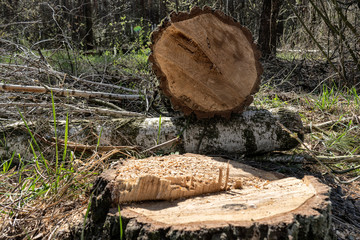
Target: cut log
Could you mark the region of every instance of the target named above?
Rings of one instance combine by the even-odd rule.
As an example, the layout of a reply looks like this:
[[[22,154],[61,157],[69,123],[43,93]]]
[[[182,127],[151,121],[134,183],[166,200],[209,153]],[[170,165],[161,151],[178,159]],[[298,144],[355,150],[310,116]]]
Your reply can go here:
[[[207,154],[244,154],[249,155],[269,152],[279,150],[288,150],[297,146],[298,142],[282,129],[276,122],[278,121],[295,133],[301,138],[303,137],[303,128],[301,120],[297,113],[288,109],[275,109],[271,111],[252,109],[233,116],[229,121],[222,118],[204,119],[200,121],[188,120],[181,118],[147,118],[140,121],[129,122],[129,124],[123,124],[121,128],[116,128],[122,132],[124,138],[135,144],[147,149],[159,144],[170,141],[168,145],[163,146],[161,150],[167,152],[196,153]],[[110,135],[108,131],[113,132],[113,128],[107,129],[103,128],[103,136]],[[180,140],[175,145],[171,140],[177,137],[181,132]],[[119,145],[123,145],[127,143],[116,143]]]
[[[306,176],[302,179],[287,178],[277,173],[267,172],[233,161],[229,162],[220,158],[214,158],[192,154],[152,158],[139,161],[137,165],[139,172],[133,176],[134,171],[127,169],[131,164],[117,165],[101,174],[95,185],[95,190],[91,205],[90,220],[85,232],[86,239],[95,239],[100,236],[104,239],[116,239],[120,236],[118,204],[121,209],[122,223],[125,239],[310,239],[332,239],[329,193],[329,188],[311,176]],[[171,178],[181,173],[194,177],[193,182],[199,183],[200,179],[206,180],[212,177],[218,182],[218,167],[226,169],[229,163],[229,175],[224,173],[220,190],[209,194],[204,193],[195,197],[183,198],[171,201],[153,201],[122,203],[119,197],[126,198],[126,190],[120,187],[123,183],[142,176],[153,176],[159,179]],[[147,182],[148,189],[144,188],[140,195],[152,194],[152,189],[157,188],[160,196],[162,192],[160,185],[153,182]],[[170,164],[160,165],[166,161],[179,163],[183,163],[180,171]],[[186,185],[184,191],[191,191],[191,185]],[[228,179],[228,187],[224,187],[226,179]],[[173,183],[181,187],[181,183]],[[72,238],[77,238],[75,233]],[[151,164],[153,169],[149,170]],[[131,194],[131,189],[127,194]]]
[[[69,126],[69,134],[68,141],[72,142],[71,147],[80,150],[84,150],[84,139],[86,139],[86,149],[101,149],[97,145],[99,135],[101,134],[100,147],[110,146],[106,148],[111,150],[111,146],[136,146],[143,151],[154,152],[160,151],[164,153],[178,152],[183,153],[196,153],[218,155],[223,154],[238,155],[251,155],[291,149],[297,146],[298,142],[275,123],[278,121],[303,139],[303,126],[298,113],[290,109],[281,108],[270,110],[249,109],[241,114],[235,114],[231,119],[227,120],[219,117],[211,119],[195,120],[191,118],[171,118],[167,117],[157,118],[122,118],[100,121],[72,120]],[[23,122],[19,122],[0,128],[9,134],[16,129],[22,130],[16,132],[16,138],[8,138],[8,145],[10,149],[3,151],[0,147],[0,157],[7,152],[11,152],[15,150],[23,156],[33,157],[32,152],[28,150],[28,145],[29,136]],[[39,121],[27,124],[31,128],[38,128],[43,129],[43,136],[53,135],[52,122]],[[65,126],[65,121],[57,121],[58,136],[64,136]],[[89,138],[89,131],[95,133]],[[153,148],[156,144],[161,146]],[[79,143],[77,148],[75,143]]]
[[[188,13],[183,12],[177,13],[173,12],[152,34],[152,43],[151,47],[152,53],[149,58],[154,70],[160,81],[160,88],[170,99],[175,109],[180,109],[187,115],[193,112],[200,118],[207,118],[217,115],[229,117],[232,112],[240,112],[253,101],[252,94],[258,91],[262,69],[259,60],[260,54],[256,48],[249,30],[221,12],[212,10],[208,6],[203,9],[195,7]]]

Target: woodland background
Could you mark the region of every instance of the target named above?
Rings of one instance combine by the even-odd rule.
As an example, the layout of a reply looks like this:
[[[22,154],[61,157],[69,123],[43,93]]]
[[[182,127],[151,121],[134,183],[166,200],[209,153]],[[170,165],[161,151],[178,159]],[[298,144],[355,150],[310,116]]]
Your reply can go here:
[[[147,47],[150,32],[172,11],[188,11],[191,7],[207,5],[223,11],[250,29],[258,43],[264,57],[279,54],[287,55],[287,49],[302,56],[309,55],[315,55],[328,60],[338,62],[339,66],[332,70],[338,71],[341,78],[355,84],[354,73],[345,71],[347,61],[353,61],[359,71],[359,10],[360,0],[329,1],[311,0],[272,0],[260,1],[238,0],[194,1],[168,0],[137,0],[133,1],[83,0],[36,1],[30,0],[2,0],[0,4],[0,35],[2,51],[13,49],[20,46],[25,46],[31,50],[45,50],[53,53],[57,52],[61,55],[82,54],[86,53],[99,54],[109,51],[114,54],[122,53]],[[63,69],[72,74],[78,75],[76,67],[69,60],[70,69]]]
[[[360,188],[358,183],[360,176],[360,95],[360,0],[208,0],[136,0],[132,1],[114,0],[60,0],[48,1],[26,0],[0,0],[0,239],[51,239],[60,231],[59,227],[81,215],[80,225],[85,227],[88,206],[94,179],[114,162],[126,158],[142,158],[154,153],[143,153],[131,144],[122,149],[102,150],[101,124],[114,118],[128,118],[138,116],[157,117],[178,115],[158,90],[158,83],[148,63],[150,34],[171,11],[188,11],[193,7],[206,5],[223,11],[248,28],[262,53],[261,63],[264,69],[260,91],[254,97],[253,106],[265,109],[283,107],[293,107],[298,112],[305,126],[305,138],[303,144],[286,154],[312,158],[301,164],[277,164],[252,161],[254,166],[299,177],[309,174],[315,175],[332,188],[331,198],[333,209],[333,229],[338,239],[360,239]],[[116,94],[120,99],[79,95],[64,96],[46,93],[8,91],[10,85],[63,89]],[[79,132],[88,136],[81,142],[72,142],[77,133],[56,132],[56,125],[66,129],[71,124],[80,124]],[[90,146],[90,152],[83,152]],[[252,159],[245,159],[250,165]],[[245,160],[237,156],[227,156]],[[320,159],[325,164],[319,166]]]

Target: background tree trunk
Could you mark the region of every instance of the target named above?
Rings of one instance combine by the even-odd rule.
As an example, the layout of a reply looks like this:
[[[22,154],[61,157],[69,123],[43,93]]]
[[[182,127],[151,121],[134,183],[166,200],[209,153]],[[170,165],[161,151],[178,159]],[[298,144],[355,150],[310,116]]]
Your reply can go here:
[[[90,50],[94,48],[95,44],[94,38],[93,27],[93,20],[92,13],[93,11],[92,4],[91,0],[85,0],[83,6],[84,15],[85,21],[85,35],[83,38],[83,44],[86,50]]]
[[[271,0],[271,10],[270,29],[270,54],[274,56],[276,55],[277,42],[279,34],[278,27],[278,20],[280,9],[282,4],[282,0]]]
[[[271,24],[270,26],[271,12],[271,0],[264,0],[263,3],[261,15],[260,20],[259,36],[258,43],[260,49],[262,53],[262,56],[265,57],[269,56],[271,54],[270,45],[270,37],[271,29],[270,31]]]
[[[283,0],[264,0],[261,15],[260,21],[259,36],[258,44],[259,44],[263,57],[276,56],[277,30],[277,21],[282,1]]]

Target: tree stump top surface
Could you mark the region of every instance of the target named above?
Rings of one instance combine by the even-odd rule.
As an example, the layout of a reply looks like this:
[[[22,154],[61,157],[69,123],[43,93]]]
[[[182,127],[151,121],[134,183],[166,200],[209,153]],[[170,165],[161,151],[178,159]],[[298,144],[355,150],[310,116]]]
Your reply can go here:
[[[129,164],[125,163],[117,166],[101,174],[100,179],[105,180],[107,189],[111,192],[112,206],[121,206],[121,215],[128,219],[133,219],[154,229],[162,229],[169,228],[190,231],[195,231],[206,228],[222,228],[228,225],[250,228],[254,223],[274,226],[291,227],[296,221],[297,216],[301,216],[310,223],[316,220],[319,216],[327,219],[330,213],[329,188],[311,176],[306,176],[302,179],[284,176],[280,174],[265,171],[234,161],[194,154],[185,154],[160,157],[153,157],[141,160],[133,160]],[[185,192],[190,192],[198,189],[195,195],[178,194],[172,195],[174,189],[181,189]],[[207,186],[213,182],[217,188],[213,191],[206,191]],[[125,197],[128,193],[133,198],[129,200]],[[141,181],[141,176],[145,176],[145,181]],[[223,174],[218,174],[221,167]],[[162,201],[143,201],[145,200],[160,200]],[[145,199],[141,196],[151,197]]]
[[[116,177],[112,182],[113,196],[113,201],[117,204],[129,202],[137,202],[147,200],[173,200],[186,197],[200,196],[204,194],[218,192],[233,188],[233,189],[240,188],[248,183],[262,185],[265,181],[279,178],[276,175],[262,171],[255,172],[253,168],[233,161],[231,163],[223,160],[194,154],[187,154],[185,155],[173,155],[161,157],[154,157],[138,160],[128,160],[118,167]],[[262,172],[262,178],[256,177]]]
[[[258,90],[262,68],[258,60],[260,55],[253,41],[250,31],[221,12],[206,8],[202,9],[195,7],[188,13],[173,13],[152,33],[152,53],[149,59],[153,64],[153,69],[160,81],[160,88],[170,99],[174,107],[181,110],[187,115],[193,112],[200,118],[206,118],[218,115],[229,117],[232,112],[240,112],[252,102],[252,95]]]
[[[230,191],[213,194],[204,195],[200,197],[172,201],[148,202],[124,207],[122,211],[122,215],[130,217],[136,217],[138,221],[144,221],[156,225],[179,226],[184,227],[198,229],[207,224],[221,226],[231,223],[235,225],[257,222],[270,222],[274,223],[291,222],[293,219],[293,214],[312,215],[318,214],[315,209],[322,201],[315,202],[316,197],[319,201],[319,192],[316,189],[318,183],[313,177],[307,177],[303,179],[286,178],[270,182],[265,182],[258,185],[251,183],[243,189],[234,189]]]

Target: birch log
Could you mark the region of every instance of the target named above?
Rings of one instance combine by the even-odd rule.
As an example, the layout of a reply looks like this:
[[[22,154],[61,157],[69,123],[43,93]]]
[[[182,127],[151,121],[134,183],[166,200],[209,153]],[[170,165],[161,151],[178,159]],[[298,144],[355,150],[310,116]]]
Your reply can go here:
[[[137,146],[140,151],[148,150],[153,152],[160,151],[164,153],[177,152],[181,153],[222,154],[243,154],[250,155],[291,149],[297,146],[298,142],[294,139],[276,123],[278,121],[301,138],[303,137],[303,126],[298,113],[292,110],[283,108],[270,110],[249,109],[241,114],[234,115],[228,120],[220,117],[209,119],[197,120],[193,118],[172,118],[168,117],[154,118],[137,117],[129,118],[121,118],[106,120],[70,120],[68,140],[81,146],[85,144],[89,146],[96,146],[101,134],[100,146]],[[1,130],[8,132],[8,144],[10,152],[15,151],[23,155],[31,157],[32,153],[28,151],[28,143],[29,135],[22,121],[4,126]],[[41,136],[54,136],[53,122],[35,122],[27,123],[30,128],[39,132]],[[58,135],[60,139],[64,136],[65,121],[57,120]],[[16,138],[9,137],[11,132],[16,133]],[[2,152],[0,147],[0,157]]]
[[[208,154],[245,154],[249,155],[269,152],[277,150],[288,150],[297,146],[298,142],[282,129],[276,122],[278,121],[295,133],[301,138],[303,137],[303,126],[299,115],[295,112],[288,109],[275,109],[270,111],[266,110],[250,109],[241,114],[235,115],[228,120],[218,117],[218,118],[198,120],[186,120],[186,118],[137,118],[122,125],[117,131],[121,132],[123,138],[130,142],[139,146],[145,150],[166,142],[171,142],[164,146],[162,150],[169,152],[182,152]],[[119,137],[114,136],[114,132],[112,128],[103,128],[104,137],[112,135],[111,142],[118,141]],[[175,139],[180,134],[180,141],[174,144],[171,140]],[[116,145],[126,145],[125,141],[120,141]]]

